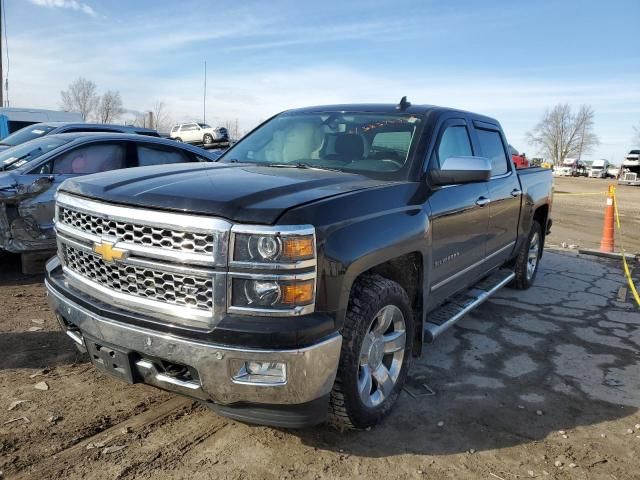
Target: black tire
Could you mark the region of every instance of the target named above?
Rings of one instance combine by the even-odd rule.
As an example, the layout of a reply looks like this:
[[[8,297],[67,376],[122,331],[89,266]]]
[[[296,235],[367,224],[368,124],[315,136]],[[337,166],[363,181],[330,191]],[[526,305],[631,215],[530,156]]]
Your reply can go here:
[[[205,134],[203,137],[203,144],[205,145],[209,145],[213,144],[213,139],[212,135],[208,134]]]
[[[538,221],[534,220],[527,239],[521,247],[515,262],[515,277],[509,286],[513,288],[524,290],[529,288],[535,280],[539,267],[539,261],[542,254],[543,244],[543,238],[542,227]],[[532,253],[532,242],[536,240],[537,255],[533,272],[530,271],[530,253]]]
[[[177,142],[183,142],[183,141],[180,137],[176,137],[174,140]]]
[[[343,340],[340,360],[336,380],[330,396],[329,423],[340,430],[364,428],[377,424],[390,412],[404,385],[411,360],[414,335],[414,321],[410,301],[404,289],[397,283],[377,275],[367,275],[358,279],[353,286],[344,325],[342,332]],[[358,378],[360,370],[360,352],[365,338],[369,333],[378,313],[388,306],[395,306],[403,314],[405,327],[405,340],[402,363],[393,388],[380,404],[374,407],[368,406],[363,402],[358,391]],[[384,356],[382,362],[389,362],[388,357]]]

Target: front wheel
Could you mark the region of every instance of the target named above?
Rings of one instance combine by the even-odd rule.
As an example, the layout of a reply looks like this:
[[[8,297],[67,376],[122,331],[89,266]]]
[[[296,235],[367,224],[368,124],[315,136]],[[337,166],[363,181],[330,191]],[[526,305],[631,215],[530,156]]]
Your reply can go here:
[[[543,244],[542,228],[539,222],[534,220],[526,242],[522,246],[515,261],[515,277],[511,285],[515,288],[520,289],[528,289],[533,283],[537,274],[539,265],[539,261],[542,254]]]
[[[340,429],[365,428],[377,423],[389,413],[397,399],[405,382],[411,356],[414,334],[414,322],[410,301],[404,289],[397,283],[377,275],[362,277],[354,284],[342,333],[343,343],[337,376],[330,398],[329,422]]]
[[[205,134],[203,138],[203,144],[206,145],[210,145],[213,143],[213,139],[212,135],[208,134]]]

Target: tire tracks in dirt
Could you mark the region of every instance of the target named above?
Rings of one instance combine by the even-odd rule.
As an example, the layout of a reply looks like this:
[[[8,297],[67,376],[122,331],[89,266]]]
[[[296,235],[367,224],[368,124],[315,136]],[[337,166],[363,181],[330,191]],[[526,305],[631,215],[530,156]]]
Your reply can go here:
[[[140,430],[161,422],[173,414],[180,413],[193,405],[194,401],[181,397],[174,397],[152,408],[125,420],[103,431],[87,437],[70,447],[42,460],[29,468],[21,471],[13,478],[17,480],[37,478],[54,478],[61,472],[71,467],[86,456],[87,448],[92,443],[112,443],[119,438],[126,436],[122,429]]]

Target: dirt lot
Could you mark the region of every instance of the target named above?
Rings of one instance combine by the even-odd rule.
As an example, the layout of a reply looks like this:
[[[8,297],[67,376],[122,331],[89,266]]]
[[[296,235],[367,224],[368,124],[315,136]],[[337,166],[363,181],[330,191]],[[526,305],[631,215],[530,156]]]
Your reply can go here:
[[[563,242],[567,244],[582,248],[599,248],[602,229],[606,198],[604,194],[608,185],[616,181],[591,178],[585,178],[555,177],[555,192],[553,209],[554,225],[551,235],[548,239],[548,243],[560,246]],[[626,186],[616,186],[616,193],[624,236],[623,240],[626,250],[633,253],[640,253],[640,187]],[[616,237],[616,250],[619,251],[620,239]],[[599,191],[603,195],[596,195]]]
[[[96,372],[58,329],[45,298],[41,276],[22,276],[15,258],[0,257],[0,468],[5,478],[98,478],[102,479],[163,478],[285,479],[348,478],[478,478],[511,480],[519,478],[640,479],[640,313],[628,299],[619,300],[619,291],[625,284],[618,262],[547,250],[535,288],[523,293],[506,289],[442,337],[413,365],[410,383],[413,393],[426,393],[426,383],[436,394],[415,398],[405,391],[391,417],[372,431],[340,433],[325,427],[300,431],[289,431],[246,425],[220,417],[195,403],[143,385],[125,385]],[[579,200],[556,199],[555,209],[568,212],[556,217],[553,242],[584,242],[593,237],[589,224],[578,221],[577,212],[593,208],[593,222],[601,227],[600,198],[572,197]],[[586,179],[562,179],[555,184],[558,191],[595,189],[607,183]],[[633,202],[620,195],[622,209],[633,209]],[[575,227],[563,225],[576,209]],[[34,388],[45,381],[48,391]],[[575,240],[561,237],[575,232]],[[574,206],[586,198],[586,207]],[[12,408],[14,401],[25,400]]]

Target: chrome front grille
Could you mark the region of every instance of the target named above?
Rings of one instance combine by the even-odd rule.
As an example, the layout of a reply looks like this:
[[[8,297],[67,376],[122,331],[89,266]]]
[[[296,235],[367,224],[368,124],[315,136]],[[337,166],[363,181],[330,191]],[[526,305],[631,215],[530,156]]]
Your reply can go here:
[[[228,261],[228,246],[231,224],[225,220],[203,216],[129,207],[92,200],[61,192],[57,195],[55,226],[57,234],[59,254],[67,281],[74,287],[101,300],[131,311],[149,314],[159,321],[210,329],[226,314],[226,289]]]
[[[637,173],[630,172],[626,172],[623,176],[623,181],[636,181],[637,179]]]
[[[116,240],[149,247],[154,247],[187,252],[200,253],[212,255],[214,251],[214,233],[199,233],[189,232],[173,229],[157,227],[131,222],[115,220],[63,207],[59,207],[58,221],[73,228],[99,237],[107,236]]]
[[[64,263],[68,268],[91,281],[115,291],[164,303],[209,311],[213,309],[213,283],[212,278],[181,274],[145,267],[125,264],[120,262],[108,263],[103,260],[96,254],[62,243],[61,252]]]

